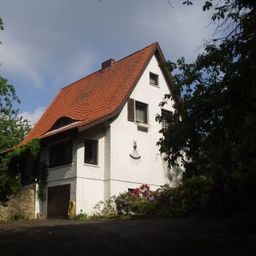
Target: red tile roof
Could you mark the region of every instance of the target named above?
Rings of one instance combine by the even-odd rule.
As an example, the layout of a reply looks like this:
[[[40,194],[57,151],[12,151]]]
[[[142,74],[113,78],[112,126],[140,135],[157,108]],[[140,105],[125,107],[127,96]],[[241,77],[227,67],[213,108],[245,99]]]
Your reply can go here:
[[[134,88],[152,56],[157,52],[162,56],[162,54],[158,43],[154,43],[141,50],[134,53],[116,62],[110,67],[99,70],[63,88],[58,94],[46,110],[37,123],[25,138],[22,144],[29,142],[32,138],[42,138],[50,136],[54,134],[62,132],[69,129],[83,127],[90,127],[96,124],[113,117],[120,112],[127,99]],[[76,121],[74,123],[52,131],[50,131],[51,127],[62,117],[68,117]]]

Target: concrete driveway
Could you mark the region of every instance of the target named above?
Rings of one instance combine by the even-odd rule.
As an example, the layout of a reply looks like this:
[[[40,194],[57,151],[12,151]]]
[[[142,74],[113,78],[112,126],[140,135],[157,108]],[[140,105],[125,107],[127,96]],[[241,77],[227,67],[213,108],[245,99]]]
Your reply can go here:
[[[28,221],[5,223],[0,223],[0,256],[19,255],[69,255],[73,256],[78,255],[118,255],[122,256],[127,255],[145,255],[149,256],[166,255],[184,255],[188,256],[192,255],[217,256],[242,255],[240,256],[251,255],[253,248],[252,236],[249,238],[247,231],[244,231],[241,225],[230,219],[192,219],[154,219],[114,221],[88,222],[61,220],[33,221]]]

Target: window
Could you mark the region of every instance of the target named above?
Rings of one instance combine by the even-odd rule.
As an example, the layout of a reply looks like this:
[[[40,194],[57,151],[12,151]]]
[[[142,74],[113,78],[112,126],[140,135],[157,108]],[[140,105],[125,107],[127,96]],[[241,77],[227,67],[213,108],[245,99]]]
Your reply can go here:
[[[68,164],[71,164],[72,162],[72,142],[63,142],[65,143],[61,143],[51,146],[50,151],[50,168]]]
[[[151,85],[158,86],[158,75],[150,72],[149,75],[149,80]]]
[[[84,162],[90,164],[97,165],[98,163],[98,141],[96,140],[91,140],[87,139],[85,140],[84,149]]]
[[[135,105],[136,111],[136,122],[141,123],[147,124],[147,111],[148,105],[143,103],[139,102],[136,101]]]
[[[161,112],[161,117],[163,118],[162,121],[162,128],[166,129],[168,128],[168,124],[169,122],[167,121],[170,121],[171,113],[170,111],[162,109]]]
[[[70,124],[76,121],[68,117],[61,117],[61,118],[57,120],[51,128],[50,130],[54,130]]]

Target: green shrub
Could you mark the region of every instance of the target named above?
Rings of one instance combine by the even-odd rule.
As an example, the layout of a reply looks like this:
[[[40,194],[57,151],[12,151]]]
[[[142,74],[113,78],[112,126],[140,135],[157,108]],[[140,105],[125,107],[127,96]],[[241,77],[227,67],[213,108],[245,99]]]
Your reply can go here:
[[[124,215],[133,215],[133,212],[131,207],[132,203],[136,200],[136,195],[130,192],[125,192],[120,194],[115,198],[115,202],[117,213],[119,216]]]
[[[77,217],[78,220],[87,221],[88,219],[88,215],[85,213],[81,212]]]
[[[133,190],[135,191],[131,192],[125,192],[120,194],[115,198],[115,202],[118,215],[121,216],[129,216],[133,215],[142,216],[154,215],[155,209],[154,197],[154,192],[150,191],[150,187],[148,185],[144,184],[137,188]]]
[[[162,187],[155,192],[156,202],[157,215],[166,216],[173,216],[177,217],[204,214],[211,212],[212,208],[212,195],[213,187],[212,182],[204,177],[193,177],[183,182],[178,188],[172,188],[166,185]]]
[[[154,215],[155,211],[155,204],[152,202],[144,198],[137,197],[134,201],[130,202],[130,208],[131,212],[135,215],[142,216],[150,216]]]
[[[96,219],[100,217],[109,218],[113,218],[117,216],[117,212],[115,202],[115,197],[111,197],[110,199],[104,202],[105,201],[101,201],[96,204],[94,208],[94,212],[93,216],[89,217],[92,219]]]
[[[213,186],[212,181],[204,177],[192,177],[179,186],[177,190],[177,195],[178,197],[176,201],[177,205],[176,206],[177,210],[180,215],[194,215],[203,214],[211,212]]]
[[[215,211],[216,203],[218,201],[214,195],[214,187],[212,181],[204,177],[193,177],[186,180],[176,188],[172,188],[167,185],[161,187],[155,191],[151,191],[148,185],[143,185],[131,192],[125,192],[120,194],[116,197],[111,198],[111,200],[106,202],[100,202],[98,206],[98,216],[102,216],[106,217],[110,216],[114,217],[117,216],[171,216],[178,217],[210,214]]]

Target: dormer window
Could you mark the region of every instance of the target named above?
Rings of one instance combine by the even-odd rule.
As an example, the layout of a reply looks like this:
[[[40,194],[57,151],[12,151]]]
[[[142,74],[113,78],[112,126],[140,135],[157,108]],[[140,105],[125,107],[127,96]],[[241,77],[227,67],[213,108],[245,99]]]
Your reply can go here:
[[[156,86],[160,85],[158,83],[158,75],[151,72],[149,74],[149,79],[150,85]]]
[[[62,127],[66,126],[76,121],[68,117],[62,117],[58,119],[51,128],[50,130],[53,130],[58,129]]]

